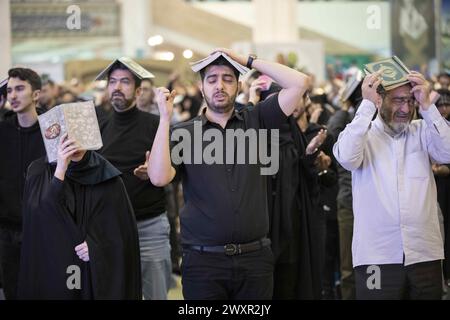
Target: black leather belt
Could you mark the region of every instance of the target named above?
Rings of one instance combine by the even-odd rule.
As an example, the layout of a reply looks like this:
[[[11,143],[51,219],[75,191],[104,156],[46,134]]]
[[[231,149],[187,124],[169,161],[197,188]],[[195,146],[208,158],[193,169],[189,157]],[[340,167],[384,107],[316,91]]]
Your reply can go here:
[[[188,245],[184,246],[185,248],[203,252],[208,252],[223,253],[226,255],[230,256],[247,253],[256,251],[261,249],[270,245],[271,243],[270,239],[264,238],[253,242],[242,244],[228,244],[221,246],[210,246]]]

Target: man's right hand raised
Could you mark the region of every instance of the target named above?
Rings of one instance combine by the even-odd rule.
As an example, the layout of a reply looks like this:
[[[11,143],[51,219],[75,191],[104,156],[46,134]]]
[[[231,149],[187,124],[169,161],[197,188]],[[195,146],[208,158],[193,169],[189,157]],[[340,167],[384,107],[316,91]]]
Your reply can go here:
[[[173,112],[173,102],[176,95],[176,91],[174,89],[171,93],[167,88],[162,87],[155,89],[156,93],[155,100],[157,102],[161,120],[164,120],[170,122]]]
[[[362,93],[363,99],[369,100],[370,101],[374,103],[377,108],[380,106],[381,97],[379,93],[377,91],[378,86],[380,85],[382,81],[381,72],[376,72],[365,77],[362,86]]]

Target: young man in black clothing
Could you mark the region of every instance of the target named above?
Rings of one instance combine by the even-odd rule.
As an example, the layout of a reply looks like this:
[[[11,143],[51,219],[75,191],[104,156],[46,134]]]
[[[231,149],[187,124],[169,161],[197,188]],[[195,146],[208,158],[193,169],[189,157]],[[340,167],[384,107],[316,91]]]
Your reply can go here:
[[[137,219],[140,248],[142,277],[142,288],[144,299],[159,300],[167,299],[167,294],[170,284],[172,267],[171,266],[169,233],[170,229],[166,211],[166,200],[164,188],[154,186],[149,180],[147,173],[146,153],[152,145],[159,122],[158,116],[139,110],[136,106],[136,98],[142,79],[153,77],[151,73],[144,69],[135,62],[127,58],[120,58],[110,65],[97,79],[107,77],[108,81],[107,88],[113,111],[105,123],[101,124],[103,147],[99,152],[117,168],[121,171],[123,180]]]
[[[268,237],[269,223],[267,204],[266,177],[260,169],[264,169],[260,160],[256,165],[247,160],[243,163],[229,160],[236,160],[235,148],[216,149],[217,161],[211,164],[194,159],[208,152],[207,134],[214,134],[215,139],[230,142],[227,132],[234,132],[234,140],[239,132],[264,132],[260,129],[279,129],[287,120],[306,90],[307,76],[282,65],[258,59],[254,56],[241,56],[227,49],[218,50],[239,64],[254,68],[271,77],[282,87],[281,91],[254,107],[235,113],[235,101],[240,85],[238,80],[239,70],[221,55],[200,70],[202,81],[202,92],[208,107],[201,115],[174,128],[174,133],[191,135],[191,142],[182,140],[188,150],[183,150],[183,162],[177,165],[171,161],[169,142],[169,130],[174,94],[160,88],[157,98],[161,116],[157,134],[149,159],[148,174],[155,185],[163,186],[172,181],[177,173],[183,178],[183,187],[185,198],[185,207],[180,214],[181,230],[181,242],[184,248],[182,264],[183,295],[185,299],[271,299],[273,291],[273,257]],[[246,140],[238,142],[236,150],[244,150],[249,157],[253,156],[250,144]],[[197,133],[199,127],[205,132],[203,137]],[[187,160],[189,152],[195,163]],[[277,158],[277,150],[270,155]]]
[[[45,149],[42,139],[37,117],[36,107],[41,87],[41,80],[37,73],[31,69],[21,68],[13,68],[8,71],[7,98],[14,112],[15,113],[0,123],[0,149],[3,155],[0,159],[0,261],[4,291],[6,299],[15,299],[17,292],[17,284],[20,261],[22,217],[22,198],[27,169],[31,162],[45,155]]]

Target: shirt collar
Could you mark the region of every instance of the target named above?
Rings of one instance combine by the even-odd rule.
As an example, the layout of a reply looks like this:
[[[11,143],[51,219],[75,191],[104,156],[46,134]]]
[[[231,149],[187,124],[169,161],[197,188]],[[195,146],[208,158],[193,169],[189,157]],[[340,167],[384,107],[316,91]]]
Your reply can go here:
[[[206,116],[206,112],[207,108],[204,108],[201,112],[200,117],[202,124],[202,126],[204,126],[208,123],[212,123],[211,120],[210,122]],[[232,120],[232,119],[236,118],[241,121],[245,120],[244,119],[240,111],[239,113],[235,108],[233,113],[228,121]]]

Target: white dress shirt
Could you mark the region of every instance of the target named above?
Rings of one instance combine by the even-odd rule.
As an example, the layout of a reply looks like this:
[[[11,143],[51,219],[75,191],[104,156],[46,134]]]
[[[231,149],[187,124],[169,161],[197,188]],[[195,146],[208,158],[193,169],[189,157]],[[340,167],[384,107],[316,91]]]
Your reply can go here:
[[[440,114],[435,105],[430,106],[429,110],[421,112],[423,120],[413,120],[402,133],[392,136],[386,132],[384,122],[379,116],[372,122],[377,107],[370,101],[364,99],[354,119],[340,135],[333,149],[334,156],[344,168],[352,172],[352,181],[354,225],[352,249],[353,257],[353,266],[380,264],[400,264],[409,265],[417,263],[444,259],[443,243],[439,227],[436,186],[431,167],[431,161],[442,164],[450,162],[450,127],[447,122]]]

